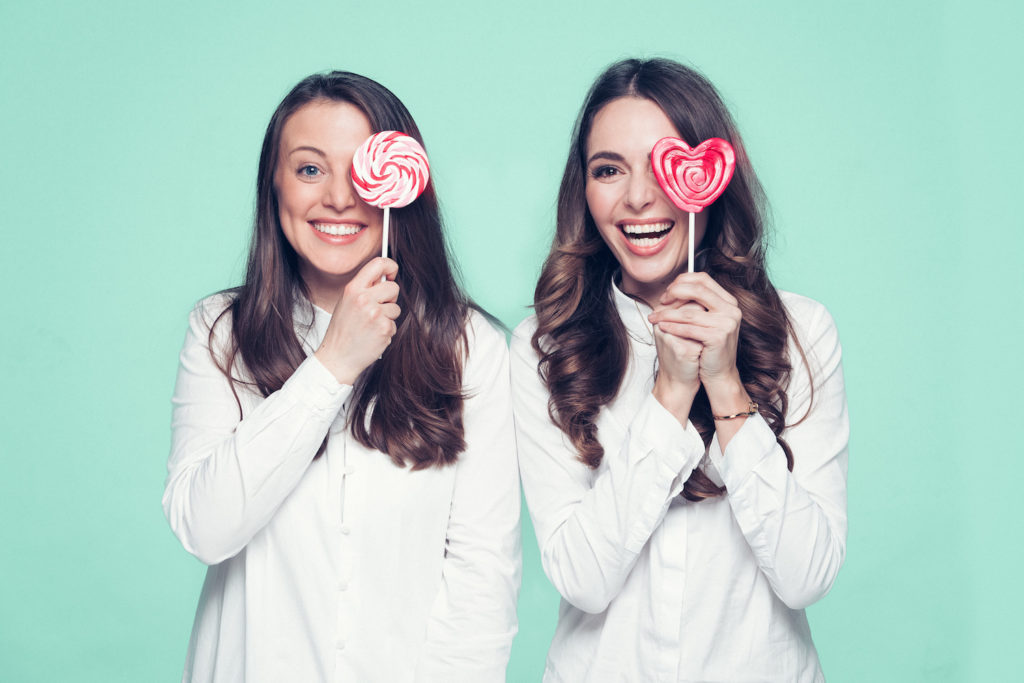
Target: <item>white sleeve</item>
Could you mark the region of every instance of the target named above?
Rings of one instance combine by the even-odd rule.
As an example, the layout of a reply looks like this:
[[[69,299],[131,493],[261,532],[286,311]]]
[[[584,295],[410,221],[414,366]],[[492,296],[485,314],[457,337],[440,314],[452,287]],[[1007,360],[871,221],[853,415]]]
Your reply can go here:
[[[846,496],[849,426],[838,333],[830,315],[821,304],[803,298],[799,303],[807,322],[793,316],[800,340],[813,373],[814,390],[811,411],[807,413],[811,398],[811,378],[792,345],[790,353],[793,370],[789,391],[788,424],[807,417],[781,434],[793,451],[794,471],[788,471],[785,457],[771,429],[760,416],[748,419],[728,444],[724,456],[716,436],[709,453],[728,489],[728,499],[735,517],[761,568],[779,598],[793,609],[801,609],[823,597],[831,587],[844,560],[847,528]]]
[[[585,612],[598,613],[604,610],[621,589],[642,548],[664,518],[670,504],[704,454],[704,443],[691,423],[684,428],[652,395],[647,395],[629,425],[618,453],[605,449],[603,466],[597,473],[580,461],[568,438],[551,420],[548,413],[549,392],[537,373],[538,358],[529,341],[534,327],[526,322],[517,329],[512,340],[512,374],[517,438],[524,491],[540,548],[543,567],[551,582],[566,600]]]
[[[227,378],[221,373],[210,354],[209,331],[214,315],[201,302],[190,315],[190,324],[182,351],[173,399],[172,442],[163,502],[165,515],[184,548],[208,565],[216,564],[237,554],[270,519],[303,475],[352,389],[342,384],[314,357],[307,358],[279,390],[266,398],[240,420],[238,407]],[[228,326],[225,320],[217,329],[216,349],[224,349]],[[240,393],[249,389],[238,387]]]
[[[504,336],[488,324],[480,314],[471,315],[469,356],[464,371],[463,384],[467,393],[463,420],[467,449],[458,457],[448,524],[441,590],[432,608],[423,655],[416,672],[416,681],[504,681],[512,641],[517,629],[516,605],[521,575],[520,489],[513,425],[507,349]]]

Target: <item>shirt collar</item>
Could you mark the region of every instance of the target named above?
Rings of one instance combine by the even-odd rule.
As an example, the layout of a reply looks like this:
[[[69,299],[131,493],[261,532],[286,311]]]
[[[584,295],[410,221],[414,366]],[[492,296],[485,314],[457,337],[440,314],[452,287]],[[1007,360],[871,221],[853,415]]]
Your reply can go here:
[[[630,337],[645,344],[653,345],[653,328],[647,317],[653,311],[647,304],[624,293],[619,286],[620,274],[617,270],[612,277],[612,289],[614,301],[617,311]]]

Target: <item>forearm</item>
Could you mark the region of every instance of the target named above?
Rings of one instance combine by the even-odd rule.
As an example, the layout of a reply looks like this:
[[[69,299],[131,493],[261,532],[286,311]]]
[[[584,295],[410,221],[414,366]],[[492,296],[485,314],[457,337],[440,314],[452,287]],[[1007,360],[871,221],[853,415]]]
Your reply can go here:
[[[828,466],[814,475],[815,494],[800,483],[787,468],[785,456],[767,424],[759,417],[734,438],[718,465],[728,490],[727,496],[737,522],[751,548],[759,566],[780,599],[793,609],[803,608],[824,596],[832,586],[845,557],[846,524],[845,509],[845,478],[836,466]],[[712,444],[712,458],[717,456],[719,445]]]
[[[580,609],[594,613],[603,611],[620,591],[640,553],[703,454],[703,443],[692,426],[685,429],[650,395],[623,435],[617,452],[605,451],[603,469],[589,481],[563,481],[565,469],[584,467],[569,450],[551,451],[555,443],[540,444],[529,434],[519,431],[520,453],[524,485],[541,548],[542,562],[549,578],[565,599]]]
[[[263,400],[239,422],[235,405],[225,405],[229,394],[200,392],[202,380],[191,376],[180,382],[175,398],[172,447],[163,504],[168,521],[185,548],[209,565],[237,554],[266,523],[299,482],[330,428],[351,388],[336,384],[315,361],[306,361],[280,390]],[[231,409],[235,410],[235,425],[225,424],[222,419]]]

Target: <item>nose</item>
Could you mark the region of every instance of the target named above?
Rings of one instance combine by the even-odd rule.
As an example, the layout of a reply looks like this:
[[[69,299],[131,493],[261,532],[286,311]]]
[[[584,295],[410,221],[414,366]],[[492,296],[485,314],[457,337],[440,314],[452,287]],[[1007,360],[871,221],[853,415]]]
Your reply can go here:
[[[355,191],[348,172],[331,175],[323,186],[323,196],[322,201],[325,206],[340,212],[352,207],[355,202]]]
[[[652,172],[639,172],[630,174],[627,185],[624,200],[627,207],[635,211],[641,211],[652,203],[655,199],[656,185],[656,181]]]

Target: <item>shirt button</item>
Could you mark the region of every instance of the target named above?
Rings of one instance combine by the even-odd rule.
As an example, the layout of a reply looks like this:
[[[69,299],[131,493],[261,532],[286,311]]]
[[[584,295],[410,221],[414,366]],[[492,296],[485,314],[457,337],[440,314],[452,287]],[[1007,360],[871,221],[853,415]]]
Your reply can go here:
[[[339,591],[346,591],[348,587],[348,582],[344,580],[340,580],[342,581],[339,581],[338,586]]]
[[[336,648],[339,650],[344,650],[346,646],[345,642],[343,640],[339,639],[336,644]]]
[[[341,533],[344,535],[349,535],[351,531],[350,527],[347,525],[342,525],[340,528]]]
[[[355,470],[354,466],[350,465],[346,465],[343,469],[342,473],[345,475],[349,475],[353,474]]]

